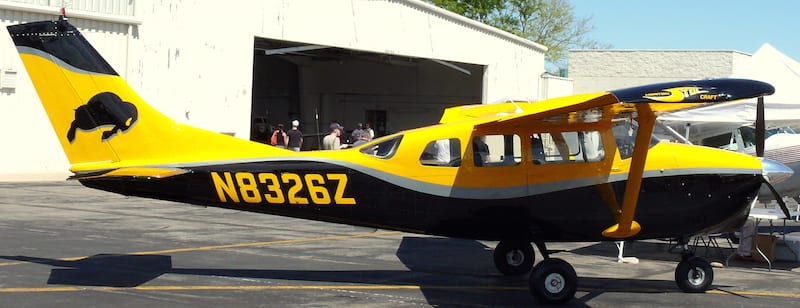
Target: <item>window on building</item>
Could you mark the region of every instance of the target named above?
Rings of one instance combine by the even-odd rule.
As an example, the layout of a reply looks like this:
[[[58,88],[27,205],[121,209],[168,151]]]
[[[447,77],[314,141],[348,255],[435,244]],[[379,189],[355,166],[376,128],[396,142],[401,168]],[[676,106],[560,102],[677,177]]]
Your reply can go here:
[[[517,134],[509,134],[507,135],[482,135],[474,137],[472,141],[473,157],[473,165],[480,167],[488,167],[518,165],[522,161],[521,146],[521,140]]]
[[[420,162],[422,165],[435,166],[448,166],[452,167],[461,165],[461,148],[459,139],[455,138],[451,138],[449,139],[441,139],[432,141],[426,145],[420,157]]]
[[[537,133],[531,134],[531,143],[532,159],[534,164],[552,164],[578,162],[595,162],[602,161],[605,157],[603,145],[600,132],[595,131],[579,131],[575,132]]]

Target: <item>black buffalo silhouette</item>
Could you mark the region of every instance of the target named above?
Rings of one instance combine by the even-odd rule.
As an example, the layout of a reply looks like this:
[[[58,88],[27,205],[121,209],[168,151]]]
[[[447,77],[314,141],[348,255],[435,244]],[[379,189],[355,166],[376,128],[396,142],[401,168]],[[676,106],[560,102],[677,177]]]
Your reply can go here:
[[[91,131],[102,127],[113,126],[111,130],[103,131],[101,141],[106,141],[115,135],[119,131],[127,131],[130,127],[134,125],[138,118],[138,112],[135,106],[131,103],[122,101],[116,94],[108,92],[104,92],[96,95],[89,100],[88,103],[79,107],[75,111],[75,118],[72,122],[67,134],[67,139],[71,143],[75,140],[77,128],[84,131]]]

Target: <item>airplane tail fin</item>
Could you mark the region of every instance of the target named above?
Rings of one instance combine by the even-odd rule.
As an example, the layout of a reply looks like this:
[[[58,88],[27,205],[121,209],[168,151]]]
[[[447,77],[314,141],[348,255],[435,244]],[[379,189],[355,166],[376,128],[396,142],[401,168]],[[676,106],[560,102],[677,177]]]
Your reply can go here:
[[[114,169],[122,167],[160,165],[164,164],[263,156],[276,148],[184,125],[179,124],[148,105],[114,70],[79,32],[79,31],[62,17],[59,21],[45,21],[9,26],[8,30],[17,49],[67,157],[75,173]]]

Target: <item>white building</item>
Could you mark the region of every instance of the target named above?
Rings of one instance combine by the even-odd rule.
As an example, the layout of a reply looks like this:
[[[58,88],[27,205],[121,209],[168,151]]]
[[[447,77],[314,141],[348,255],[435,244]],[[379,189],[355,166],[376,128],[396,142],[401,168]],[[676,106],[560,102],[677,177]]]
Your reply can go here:
[[[775,87],[775,94],[765,97],[765,116],[768,127],[778,127],[788,125],[797,127],[800,122],[800,94],[795,90],[800,82],[800,63],[782,53],[766,42],[752,55],[736,51],[650,50],[574,50],[570,51],[569,73],[576,93],[585,93],[610,90],[653,83],[682,80],[717,78],[742,78],[758,80],[769,83]],[[755,121],[755,100],[744,101],[666,114],[659,117],[661,122],[679,130],[683,135],[687,124],[691,124],[692,136],[710,136],[727,133],[741,125]],[[713,125],[703,125],[702,122],[714,122]]]
[[[338,121],[350,129],[358,122],[369,122],[379,134],[435,123],[444,107],[470,103],[490,103],[510,98],[535,100],[570,94],[569,80],[543,76],[545,47],[438,8],[418,0],[259,0],[237,1],[235,5],[216,1],[182,0],[96,0],[92,1],[67,1],[67,16],[143,98],[172,118],[197,126],[247,139],[258,123],[273,125],[299,119],[305,135],[313,135],[307,144],[314,147],[314,133],[324,133],[330,121]],[[6,110],[0,114],[0,137],[5,145],[0,165],[0,180],[62,178],[67,175],[67,163],[8,35],[0,36],[0,69],[2,73],[0,104]],[[4,26],[30,21],[55,19],[62,1],[48,0],[0,1],[0,22]]]
[[[662,50],[570,50],[569,55],[569,76],[574,82],[574,93],[587,93],[611,90],[660,82],[741,76],[741,70],[747,67],[751,55],[737,51]]]

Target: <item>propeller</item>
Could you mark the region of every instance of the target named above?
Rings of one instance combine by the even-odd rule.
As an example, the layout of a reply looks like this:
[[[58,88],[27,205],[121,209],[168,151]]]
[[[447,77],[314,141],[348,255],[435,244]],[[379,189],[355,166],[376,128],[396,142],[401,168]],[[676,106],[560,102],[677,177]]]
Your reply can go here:
[[[761,160],[764,167],[764,171],[762,175],[762,183],[765,184],[774,196],[776,201],[783,212],[786,216],[786,218],[790,218],[790,213],[787,206],[778,192],[770,182],[768,175],[770,172],[767,167],[772,165],[764,159],[766,131],[764,97],[760,95],[757,99],[756,121],[755,125],[756,151],[756,156]]]
[[[789,219],[791,218],[789,209],[777,191],[769,181],[767,177],[766,176],[762,176],[762,183],[766,185],[768,188],[773,194],[780,208],[785,215],[786,218]]]
[[[755,126],[756,152],[756,156],[760,158],[764,158],[765,142],[765,135],[766,131],[765,126],[766,126],[765,121],[764,100],[763,96],[759,96],[757,99],[756,121]]]

